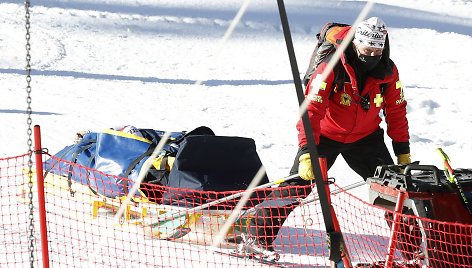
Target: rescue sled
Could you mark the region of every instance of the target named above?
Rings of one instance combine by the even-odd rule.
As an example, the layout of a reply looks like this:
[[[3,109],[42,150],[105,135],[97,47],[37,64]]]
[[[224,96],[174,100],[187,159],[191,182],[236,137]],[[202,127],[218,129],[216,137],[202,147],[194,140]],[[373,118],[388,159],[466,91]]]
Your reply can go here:
[[[171,138],[159,155],[161,165],[157,166],[153,164],[150,171],[146,174],[136,193],[126,205],[124,214],[119,223],[121,226],[132,225],[141,225],[146,235],[157,238],[203,245],[208,245],[213,241],[237,202],[239,198],[229,199],[202,210],[185,213],[162,224],[157,228],[152,228],[154,222],[158,222],[166,215],[204,205],[246,189],[256,174],[263,167],[256,150],[255,142],[251,138],[238,137],[216,136],[209,128],[201,127],[189,132],[171,132]],[[45,161],[44,168],[45,189],[67,197],[85,199],[90,205],[90,214],[92,219],[114,216],[124,203],[130,190],[134,185],[146,161],[155,161],[149,157],[164,133],[164,131],[146,129],[140,137],[110,130],[98,133],[87,133],[77,144],[69,145]],[[233,248],[240,239],[239,234],[247,228],[248,217],[241,217],[224,235],[222,247]],[[246,209],[256,205],[258,199],[250,198]],[[260,185],[268,184],[268,179],[264,172]]]
[[[405,166],[382,166],[378,167],[373,177],[366,179],[370,185],[369,194],[371,203],[392,211],[384,215],[389,226],[395,225],[393,212],[399,202],[404,202],[399,212],[410,216],[405,216],[397,223],[399,228],[396,246],[406,260],[423,259],[428,267],[464,267],[472,263],[472,238],[471,229],[460,224],[468,225],[472,224],[472,215],[467,209],[456,185],[452,183],[447,179],[443,170],[439,170],[436,166],[428,165],[409,165]],[[464,197],[472,201],[472,169],[456,169],[454,174],[465,193]],[[404,194],[404,199],[400,200],[400,193]],[[449,223],[459,223],[453,226]]]

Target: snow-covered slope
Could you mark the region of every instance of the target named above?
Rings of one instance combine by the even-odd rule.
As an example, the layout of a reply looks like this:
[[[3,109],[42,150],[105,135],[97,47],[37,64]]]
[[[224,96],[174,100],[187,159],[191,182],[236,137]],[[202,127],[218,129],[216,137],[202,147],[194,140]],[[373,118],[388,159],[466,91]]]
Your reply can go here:
[[[287,176],[297,148],[295,124],[298,118],[298,107],[276,1],[254,0],[218,58],[213,58],[221,39],[243,1],[164,1],[72,0],[52,1],[32,1],[31,32],[33,124],[42,126],[43,144],[52,154],[72,142],[76,131],[87,129],[97,130],[120,124],[132,124],[139,127],[178,131],[191,129],[203,125],[209,126],[218,134],[250,137],[255,139],[262,160],[271,178]],[[470,75],[472,38],[472,3],[468,1],[438,1],[426,0],[404,1],[384,0],[377,4],[368,16],[381,16],[389,27],[393,59],[398,66],[408,104],[411,139],[412,158],[428,164],[440,165],[439,156],[433,151],[438,147],[443,147],[457,167],[470,167],[469,155],[472,150],[469,131],[472,127],[472,110],[469,99],[472,80]],[[0,133],[0,158],[27,152],[25,56],[24,6],[12,0],[0,2],[0,100],[0,119],[3,127]],[[314,36],[327,21],[352,23],[366,2],[362,1],[327,1],[299,0],[286,2],[300,72],[304,73],[314,45]],[[361,180],[340,158],[330,172],[341,185]],[[207,80],[202,86],[193,85],[199,79]],[[203,71],[209,66],[208,76]]]

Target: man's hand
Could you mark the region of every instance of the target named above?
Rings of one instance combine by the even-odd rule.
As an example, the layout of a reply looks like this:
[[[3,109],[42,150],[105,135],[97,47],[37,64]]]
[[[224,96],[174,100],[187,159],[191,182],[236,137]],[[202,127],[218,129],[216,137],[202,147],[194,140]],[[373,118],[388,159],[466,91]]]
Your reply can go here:
[[[400,165],[404,165],[411,164],[411,160],[409,152],[408,154],[401,154],[397,156],[397,163]]]
[[[304,153],[306,154],[301,155],[299,159],[300,163],[299,164],[298,174],[302,179],[307,180],[314,180],[314,177],[310,155],[309,153]]]

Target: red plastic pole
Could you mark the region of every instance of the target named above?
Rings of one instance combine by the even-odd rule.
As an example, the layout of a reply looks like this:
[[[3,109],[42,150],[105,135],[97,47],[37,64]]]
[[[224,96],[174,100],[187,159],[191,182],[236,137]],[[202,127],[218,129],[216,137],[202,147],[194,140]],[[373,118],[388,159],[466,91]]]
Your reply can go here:
[[[397,239],[398,231],[400,223],[401,218],[400,214],[402,211],[405,198],[405,193],[400,191],[398,195],[395,209],[395,213],[392,225],[392,235],[389,241],[387,257],[385,264],[385,268],[391,268],[393,265],[393,261]]]
[[[328,196],[328,199],[331,213],[334,227],[336,232],[341,232],[341,228],[333,207],[331,201],[331,195],[328,182],[328,173],[327,162],[326,158],[320,156],[319,161],[320,167],[323,178],[324,183],[325,181],[326,192]],[[349,255],[347,251],[347,248],[343,240],[343,245],[345,252],[342,252],[342,257],[343,263],[345,268],[350,268],[352,267]]]
[[[38,196],[39,213],[40,227],[41,240],[42,258],[43,267],[47,268],[49,267],[49,263],[47,231],[46,212],[45,205],[44,182],[43,171],[42,152],[41,141],[40,128],[37,124],[34,127],[35,153],[37,182]]]

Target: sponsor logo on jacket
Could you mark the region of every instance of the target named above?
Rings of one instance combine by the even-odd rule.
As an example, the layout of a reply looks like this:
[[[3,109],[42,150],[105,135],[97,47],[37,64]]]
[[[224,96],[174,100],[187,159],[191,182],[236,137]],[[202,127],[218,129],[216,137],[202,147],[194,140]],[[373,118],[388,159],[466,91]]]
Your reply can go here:
[[[384,39],[383,35],[378,32],[373,32],[366,30],[361,30],[356,32],[359,34],[365,36],[371,39],[380,40],[384,40]]]

